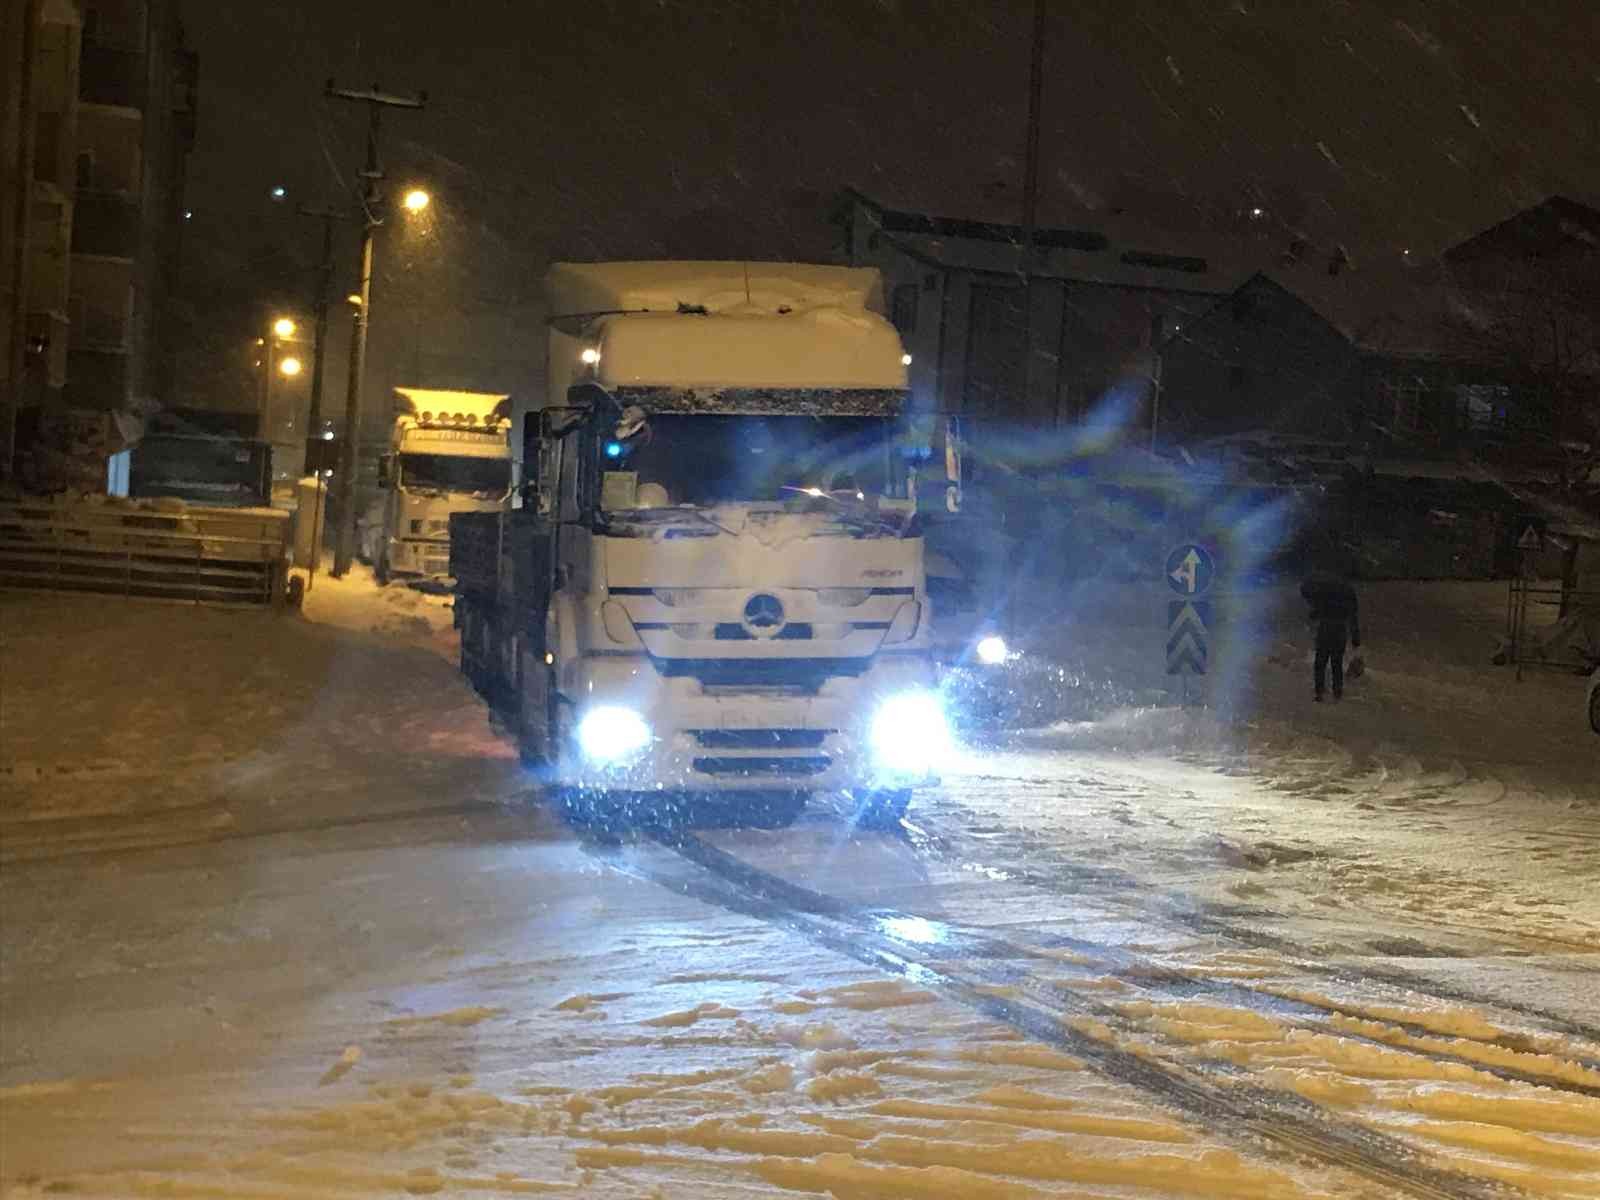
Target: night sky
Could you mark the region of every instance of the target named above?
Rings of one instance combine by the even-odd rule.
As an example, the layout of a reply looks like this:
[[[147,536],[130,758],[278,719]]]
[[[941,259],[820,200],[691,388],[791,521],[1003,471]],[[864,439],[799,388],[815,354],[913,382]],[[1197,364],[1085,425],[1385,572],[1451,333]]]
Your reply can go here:
[[[394,184],[422,181],[436,196],[424,228],[393,224],[381,234],[369,389],[402,382],[537,388],[544,339],[536,301],[544,266],[554,258],[699,257],[812,258],[837,254],[838,236],[825,220],[833,197],[847,183],[895,205],[1002,220],[1019,219],[1031,5],[882,0],[821,6],[789,0],[543,4],[513,0],[188,2],[183,15],[202,67],[200,130],[189,172],[182,377],[188,403],[228,404],[239,383],[245,343],[270,310],[307,310],[319,230],[291,206],[339,202],[361,156],[365,111],[321,99],[323,81],[430,93],[427,111],[386,116],[385,165]],[[1503,0],[1356,3],[1343,0],[1049,0],[1041,171],[1041,221],[1082,226],[1111,211],[1171,230],[1225,228],[1259,204],[1274,228],[1351,246],[1357,261],[1439,249],[1554,192],[1600,204],[1600,5],[1591,0],[1536,0],[1525,13]],[[353,282],[354,229],[340,237],[338,294]],[[327,374],[331,402],[343,403],[342,361]],[[284,204],[268,199],[274,183],[290,191]]]

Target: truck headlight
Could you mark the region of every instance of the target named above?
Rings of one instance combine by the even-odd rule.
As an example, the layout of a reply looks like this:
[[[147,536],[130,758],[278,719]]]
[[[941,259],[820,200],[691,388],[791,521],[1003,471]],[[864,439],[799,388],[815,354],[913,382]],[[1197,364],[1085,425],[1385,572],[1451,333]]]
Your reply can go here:
[[[870,729],[870,742],[878,764],[889,771],[926,773],[944,765],[951,748],[950,730],[940,700],[930,691],[918,690],[900,693],[885,700],[874,715]]]
[[[1005,662],[1009,654],[1009,649],[1004,639],[998,635],[988,635],[979,640],[975,647],[975,654],[979,661],[986,665],[998,665]]]
[[[651,742],[651,730],[646,721],[634,710],[618,706],[601,706],[589,710],[580,721],[576,733],[579,748],[586,760],[598,765],[616,765],[643,750]]]

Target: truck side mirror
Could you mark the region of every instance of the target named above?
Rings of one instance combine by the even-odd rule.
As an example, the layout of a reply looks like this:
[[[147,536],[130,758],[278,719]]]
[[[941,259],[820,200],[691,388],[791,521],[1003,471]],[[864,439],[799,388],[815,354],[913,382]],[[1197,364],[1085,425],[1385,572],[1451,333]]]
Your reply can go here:
[[[393,454],[383,454],[378,457],[378,487],[387,489],[393,486]]]

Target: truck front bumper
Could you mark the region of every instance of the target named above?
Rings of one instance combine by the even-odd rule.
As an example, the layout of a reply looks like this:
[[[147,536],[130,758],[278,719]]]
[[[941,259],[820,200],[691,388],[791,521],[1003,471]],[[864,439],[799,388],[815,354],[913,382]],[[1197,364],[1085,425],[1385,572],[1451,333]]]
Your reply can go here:
[[[663,676],[646,657],[598,657],[581,662],[577,687],[566,692],[567,716],[558,782],[565,786],[612,791],[715,792],[777,792],[915,788],[936,782],[949,734],[942,718],[923,702],[915,710],[936,728],[903,728],[881,721],[885,704],[895,697],[935,695],[932,666],[924,655],[880,655],[861,675],[829,678],[814,694],[784,694],[774,689],[709,688],[690,678]],[[620,709],[636,714],[649,732],[645,744],[611,762],[597,761],[579,734],[586,717],[600,709]]]

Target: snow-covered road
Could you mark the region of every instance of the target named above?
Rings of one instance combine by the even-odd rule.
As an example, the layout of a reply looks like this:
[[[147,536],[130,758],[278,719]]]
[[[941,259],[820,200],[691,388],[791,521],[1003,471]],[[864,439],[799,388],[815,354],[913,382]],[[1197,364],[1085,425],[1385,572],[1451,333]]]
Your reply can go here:
[[[712,829],[593,843],[548,816],[446,661],[434,653],[441,611],[409,596],[352,599],[329,588],[317,620],[203,613],[191,624],[136,610],[6,600],[6,669],[60,661],[57,677],[6,694],[0,834],[0,1186],[7,1195],[302,1197],[414,1194],[480,1195],[962,1197],[1600,1196],[1600,810],[1570,762],[1410,741],[1399,726],[1374,741],[1355,705],[1308,732],[1291,713],[1248,726],[1155,708],[1040,731],[968,757],[895,836],[854,830],[824,802],[787,830]],[[135,694],[137,719],[76,681],[96,675]],[[1534,681],[1531,701],[1560,707],[1562,684]]]

